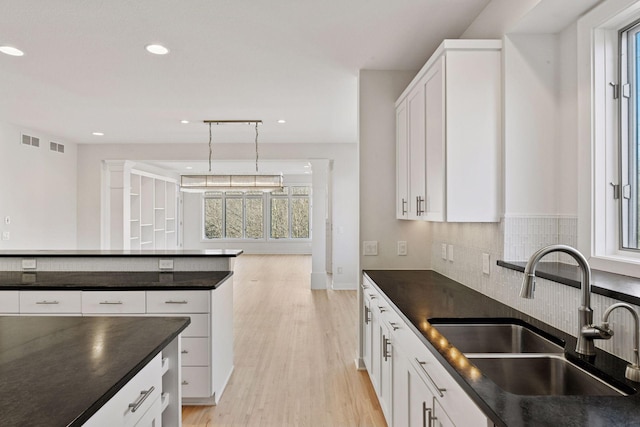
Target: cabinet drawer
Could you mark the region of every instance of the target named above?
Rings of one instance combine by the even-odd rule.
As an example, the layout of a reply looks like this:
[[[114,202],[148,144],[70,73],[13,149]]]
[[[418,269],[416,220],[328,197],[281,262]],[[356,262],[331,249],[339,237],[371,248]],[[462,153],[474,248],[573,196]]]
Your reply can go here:
[[[156,410],[162,391],[161,357],[159,353],[137,374],[127,383],[89,419],[85,426],[93,427],[104,426],[134,426],[146,415],[149,410]],[[131,407],[132,403],[136,407]]]
[[[188,317],[191,319],[191,323],[187,327],[181,334],[182,337],[209,337],[209,314],[197,313],[196,314],[190,313],[182,313],[178,314],[174,313],[153,313],[147,317]]]
[[[182,372],[182,398],[209,398],[212,396],[212,392],[210,388],[211,380],[210,367],[182,367],[181,374]]]
[[[209,291],[147,291],[147,313],[209,313]]]
[[[146,296],[144,291],[124,291],[120,292],[106,291],[87,291],[82,293],[82,312],[88,314],[102,314],[107,313],[130,314],[136,314],[145,313],[146,307]]]
[[[209,338],[182,338],[181,362],[182,366],[209,366],[211,359],[209,353]]]
[[[19,313],[19,291],[4,291],[0,293],[0,313]]]
[[[62,314],[73,313],[81,313],[81,291],[19,291],[20,307],[20,313],[58,313]]]

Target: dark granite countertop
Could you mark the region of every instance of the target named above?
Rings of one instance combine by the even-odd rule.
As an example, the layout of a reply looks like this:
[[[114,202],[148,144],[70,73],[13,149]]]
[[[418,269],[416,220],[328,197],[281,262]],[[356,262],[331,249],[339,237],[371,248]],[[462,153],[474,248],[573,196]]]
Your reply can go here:
[[[586,358],[575,353],[576,338],[431,270],[368,270],[364,272],[375,283],[386,299],[396,310],[476,404],[498,426],[561,426],[565,427],[604,426],[640,426],[640,393],[635,392],[640,386],[624,378],[624,373],[627,362],[596,348],[596,357]],[[499,322],[514,318],[518,322],[525,322],[542,331],[565,342],[565,355],[569,360],[631,394],[627,396],[614,397],[598,396],[522,396],[503,391],[493,382],[483,375],[472,372],[473,365],[459,363],[459,351],[446,342],[442,345],[437,334],[437,323],[444,320],[487,319],[495,319]]]
[[[133,256],[138,257],[236,257],[242,254],[243,250],[233,249],[206,249],[204,250],[6,250],[0,251],[0,257],[129,257]]]
[[[640,305],[640,279],[633,277],[591,269],[591,288],[592,292],[598,294],[616,299],[633,304]],[[536,268],[536,276],[572,287],[580,288],[581,280],[581,271],[577,266],[565,263],[553,262],[540,262]],[[524,272],[526,262],[510,262],[498,260],[496,264],[502,267],[517,271]]]
[[[0,271],[0,290],[81,290],[85,291],[108,290],[214,290],[234,273],[230,271],[184,272],[95,272],[91,271],[81,272],[55,272],[51,271],[27,272]]]
[[[190,318],[112,317],[0,317],[0,418],[0,426],[80,426],[93,415],[190,323]]]

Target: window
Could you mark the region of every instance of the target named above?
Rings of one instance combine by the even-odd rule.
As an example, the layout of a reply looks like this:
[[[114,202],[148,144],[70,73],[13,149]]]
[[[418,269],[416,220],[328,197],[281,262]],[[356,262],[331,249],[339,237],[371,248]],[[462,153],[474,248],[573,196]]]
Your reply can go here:
[[[307,239],[311,238],[310,229],[310,186],[295,186],[285,187],[280,191],[275,191],[271,193],[255,192],[211,192],[206,194],[204,198],[204,239],[229,239],[258,240],[281,239]]]
[[[631,27],[620,32],[620,84],[616,91],[620,102],[620,185],[616,192],[616,196],[620,202],[621,223],[620,228],[620,246],[625,249],[639,249],[640,245],[639,226],[640,221],[638,208],[640,187],[638,137],[638,127],[640,123],[639,113],[640,67],[640,23],[635,22]]]
[[[639,240],[640,218],[638,206],[640,190],[638,147],[639,106],[638,91],[638,29],[640,22],[640,3],[635,0],[621,0],[613,2],[604,2],[578,19],[576,44],[577,48],[578,153],[579,193],[578,218],[578,246],[582,252],[590,255],[589,260],[592,268],[631,276],[640,277],[640,249]]]

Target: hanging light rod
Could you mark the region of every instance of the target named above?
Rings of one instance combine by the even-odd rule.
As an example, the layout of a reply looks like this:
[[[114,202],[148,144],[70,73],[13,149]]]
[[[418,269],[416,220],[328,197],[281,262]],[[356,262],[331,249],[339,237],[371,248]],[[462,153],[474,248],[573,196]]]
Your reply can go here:
[[[209,124],[214,124],[218,125],[227,124],[261,124],[264,122],[261,120],[205,120],[202,122]]]
[[[262,120],[204,120],[203,122],[209,126],[209,174],[195,175],[182,175],[180,189],[184,192],[226,191],[233,190],[249,191],[254,190],[271,191],[283,188],[283,178],[282,174],[268,175],[258,173],[258,125],[262,124]],[[214,123],[215,125],[234,124],[255,124],[255,146],[256,156],[255,160],[256,171],[256,175],[234,175],[212,174],[212,136],[211,127]]]

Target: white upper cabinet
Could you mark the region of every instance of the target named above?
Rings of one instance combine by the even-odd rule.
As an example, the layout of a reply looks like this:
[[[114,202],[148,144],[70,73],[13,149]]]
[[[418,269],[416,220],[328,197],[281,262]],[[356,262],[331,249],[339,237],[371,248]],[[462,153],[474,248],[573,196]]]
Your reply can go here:
[[[498,40],[445,40],[428,61],[396,102],[397,117],[397,136],[398,218],[454,222],[498,222],[502,213],[501,167],[502,103],[501,54],[502,42]],[[408,216],[401,216],[403,188],[409,188]],[[408,177],[407,185],[402,180],[404,176]],[[401,148],[405,144],[409,149]]]

